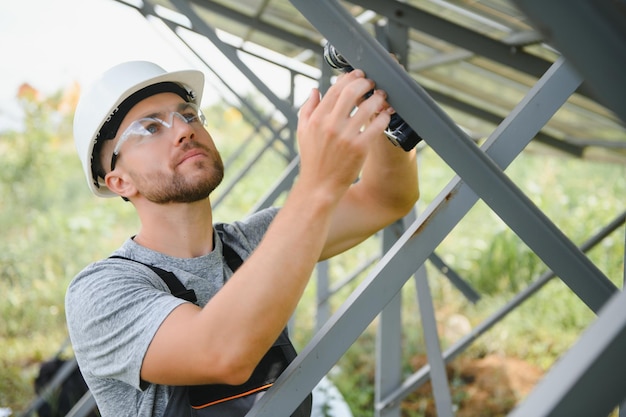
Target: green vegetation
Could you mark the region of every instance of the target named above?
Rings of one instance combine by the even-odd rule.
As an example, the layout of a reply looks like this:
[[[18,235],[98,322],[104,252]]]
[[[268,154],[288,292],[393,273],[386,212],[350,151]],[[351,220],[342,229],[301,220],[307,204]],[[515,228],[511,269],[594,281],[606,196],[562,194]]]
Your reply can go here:
[[[0,406],[20,411],[34,398],[32,384],[39,363],[55,354],[66,338],[63,300],[65,289],[73,276],[88,263],[106,256],[138,227],[131,205],[119,199],[100,200],[90,195],[74,147],[71,132],[71,114],[62,111],[64,97],[60,94],[41,100],[25,97],[21,102],[25,115],[25,130],[0,133],[0,222],[3,238],[0,245]],[[475,326],[545,271],[545,265],[480,201],[437,249],[437,253],[484,296],[476,306],[466,301],[437,270],[427,265],[439,323],[444,328],[452,316],[462,316]],[[624,210],[623,197],[626,193],[626,167],[525,152],[507,169],[508,176],[578,245]],[[495,355],[520,359],[544,371],[576,340],[594,316],[560,280],[555,279],[475,343],[463,357],[463,362]],[[358,416],[372,415],[375,342],[375,325],[371,326],[339,361],[331,376]],[[245,215],[279,177],[286,164],[280,154],[287,151],[276,145],[261,161],[216,209],[216,219],[229,221]],[[226,160],[248,138],[252,129],[239,118],[236,110],[217,107],[207,110],[212,133]],[[423,364],[424,350],[413,281],[409,281],[403,290],[405,369],[408,374]],[[589,253],[591,260],[621,288],[623,279],[624,227]],[[428,147],[421,153],[422,210],[452,177],[450,169]],[[331,280],[339,283],[347,272],[379,250],[379,240],[374,239],[332,261]],[[313,279],[297,312],[296,344],[303,347],[314,332],[315,288]],[[459,364],[451,370],[455,402],[463,406],[470,396],[467,385],[468,378]],[[433,400],[427,391],[404,402],[405,416],[426,416]],[[331,299],[332,308],[337,308],[362,279],[364,273]],[[231,182],[243,163],[239,160],[230,167],[224,184]],[[263,144],[254,142],[246,151],[246,159],[257,153]],[[455,336],[442,332],[444,348],[455,341]],[[505,415],[496,410],[484,416]],[[499,405],[510,408],[514,402]]]

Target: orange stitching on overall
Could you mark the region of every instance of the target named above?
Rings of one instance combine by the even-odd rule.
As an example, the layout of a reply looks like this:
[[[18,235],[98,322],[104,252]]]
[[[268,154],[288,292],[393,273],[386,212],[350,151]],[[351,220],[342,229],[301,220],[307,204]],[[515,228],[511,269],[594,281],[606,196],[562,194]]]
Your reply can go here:
[[[197,406],[192,405],[192,408],[199,410],[210,406],[231,400],[249,395],[263,390],[267,389],[273,385],[272,383],[265,385],[243,393],[233,396],[213,401],[203,405]]]

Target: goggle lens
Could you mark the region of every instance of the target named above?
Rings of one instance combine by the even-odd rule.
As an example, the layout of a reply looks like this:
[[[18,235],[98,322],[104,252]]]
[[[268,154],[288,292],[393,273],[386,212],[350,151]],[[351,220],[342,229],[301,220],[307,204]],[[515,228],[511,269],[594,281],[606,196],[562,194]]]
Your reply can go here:
[[[167,131],[173,127],[174,116],[186,124],[191,125],[198,124],[202,126],[206,126],[206,118],[202,111],[193,103],[182,103],[175,111],[169,110],[156,113],[151,116],[142,118],[132,122],[121,135],[119,140],[114,149],[111,161],[111,170],[113,170],[122,145],[126,142],[137,144],[158,139],[165,135]]]

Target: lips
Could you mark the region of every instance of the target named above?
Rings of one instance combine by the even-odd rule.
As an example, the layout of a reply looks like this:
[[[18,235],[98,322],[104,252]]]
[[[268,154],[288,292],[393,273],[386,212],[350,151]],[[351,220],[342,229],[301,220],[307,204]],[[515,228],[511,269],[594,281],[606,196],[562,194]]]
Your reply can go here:
[[[177,165],[179,165],[189,160],[200,156],[202,157],[206,157],[206,153],[200,149],[193,149],[183,154],[182,158],[179,161]]]

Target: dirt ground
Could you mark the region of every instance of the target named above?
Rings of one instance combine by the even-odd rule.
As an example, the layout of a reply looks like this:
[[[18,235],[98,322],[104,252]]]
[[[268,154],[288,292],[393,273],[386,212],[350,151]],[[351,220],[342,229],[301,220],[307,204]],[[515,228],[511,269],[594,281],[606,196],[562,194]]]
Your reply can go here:
[[[469,359],[459,358],[447,367],[447,372],[453,403],[456,407],[455,412],[456,417],[495,417],[506,416],[513,408],[518,403],[527,396],[543,375],[542,369],[516,358],[504,357],[496,355],[490,355],[479,359]],[[415,415],[420,413],[426,417],[437,417],[430,383],[427,383],[407,398],[402,405],[405,415]],[[416,371],[427,361],[425,357],[415,357],[411,364]]]

